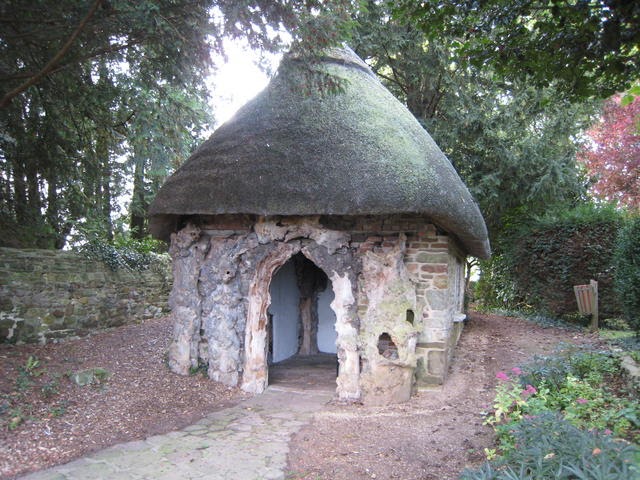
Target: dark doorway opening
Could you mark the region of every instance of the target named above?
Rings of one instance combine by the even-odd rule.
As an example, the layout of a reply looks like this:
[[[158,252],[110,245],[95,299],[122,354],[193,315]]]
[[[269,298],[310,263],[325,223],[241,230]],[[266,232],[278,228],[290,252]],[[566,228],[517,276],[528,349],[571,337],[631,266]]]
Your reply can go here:
[[[330,305],[334,298],[334,294],[331,282],[323,271],[299,252],[291,258],[276,271],[271,281],[270,290],[271,301],[268,310],[268,339],[269,385],[275,385],[306,389],[328,389],[335,390],[335,381],[337,374],[335,315]]]

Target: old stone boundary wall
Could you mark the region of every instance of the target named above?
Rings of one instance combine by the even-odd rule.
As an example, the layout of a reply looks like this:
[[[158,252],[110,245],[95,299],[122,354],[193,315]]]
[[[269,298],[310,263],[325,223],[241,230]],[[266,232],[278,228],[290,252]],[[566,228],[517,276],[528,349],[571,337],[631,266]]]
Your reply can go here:
[[[99,260],[90,260],[77,253],[47,250],[0,248],[0,342],[44,342],[68,336],[85,334],[93,329],[109,327],[136,322],[162,314],[168,310],[167,303],[172,281],[170,259],[161,258],[146,270],[137,271],[120,268],[116,272]]]

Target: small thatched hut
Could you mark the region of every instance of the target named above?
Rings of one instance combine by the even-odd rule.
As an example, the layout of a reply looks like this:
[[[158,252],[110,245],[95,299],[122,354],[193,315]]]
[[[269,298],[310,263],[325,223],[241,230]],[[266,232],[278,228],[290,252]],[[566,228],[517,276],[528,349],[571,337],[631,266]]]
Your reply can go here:
[[[176,327],[168,361],[175,372],[187,373],[190,368],[206,363],[210,378],[254,392],[262,392],[268,384],[269,364],[297,354],[336,353],[339,364],[336,393],[340,399],[379,403],[408,400],[413,386],[442,383],[461,329],[465,256],[489,257],[486,227],[476,204],[446,157],[406,108],[385,89],[363,61],[350,50],[340,48],[319,59],[315,67],[341,81],[343,91],[333,95],[303,88],[309,78],[296,58],[287,58],[267,88],[218,130],[167,180],[151,207],[151,231],[157,238],[170,239],[174,268],[174,284],[170,304]]]

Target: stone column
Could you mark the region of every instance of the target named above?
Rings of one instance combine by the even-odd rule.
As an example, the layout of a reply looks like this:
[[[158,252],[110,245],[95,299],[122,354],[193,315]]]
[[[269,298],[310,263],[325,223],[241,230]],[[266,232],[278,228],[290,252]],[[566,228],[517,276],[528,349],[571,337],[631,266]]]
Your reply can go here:
[[[202,262],[208,248],[208,242],[206,238],[201,238],[200,229],[190,224],[180,231],[171,235],[171,244],[169,252],[173,260],[174,281],[169,300],[174,327],[174,337],[169,349],[169,368],[177,374],[188,375],[190,368],[198,368],[198,349],[200,341],[201,315],[201,299],[198,293],[198,283]]]

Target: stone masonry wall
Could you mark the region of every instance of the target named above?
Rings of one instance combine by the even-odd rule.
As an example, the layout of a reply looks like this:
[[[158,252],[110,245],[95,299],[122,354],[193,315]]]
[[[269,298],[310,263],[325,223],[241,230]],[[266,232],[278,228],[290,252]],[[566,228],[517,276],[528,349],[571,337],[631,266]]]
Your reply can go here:
[[[449,363],[461,331],[461,324],[457,321],[462,319],[463,297],[462,281],[463,271],[461,257],[453,239],[437,231],[431,224],[426,230],[413,235],[408,236],[408,246],[405,258],[410,277],[416,284],[417,296],[424,304],[421,320],[422,324],[421,334],[416,345],[416,355],[417,359],[416,374],[418,386],[423,386],[443,383],[446,377]]]
[[[141,272],[121,269],[115,272],[100,261],[90,260],[71,252],[44,250],[25,250],[0,248],[0,341],[19,342],[44,342],[66,336],[83,334],[92,329],[110,327],[138,321],[161,314],[167,310],[167,301],[171,285],[171,268],[169,260],[164,264],[159,264]]]
[[[394,403],[408,399],[416,376],[418,387],[443,383],[462,326],[463,256],[455,239],[417,215],[284,217],[260,217],[252,215],[191,216],[172,237],[171,253],[174,266],[174,285],[170,300],[175,325],[174,338],[169,353],[169,364],[173,371],[185,374],[193,367],[206,364],[211,378],[258,394],[268,385],[268,368],[266,359],[268,286],[274,272],[292,256],[300,252],[328,275],[337,299],[331,304],[336,316],[337,345],[339,364],[336,393],[342,400],[361,400],[368,404]]]

